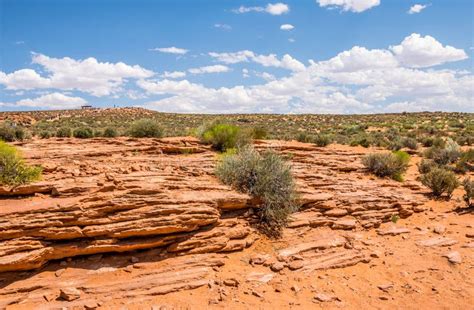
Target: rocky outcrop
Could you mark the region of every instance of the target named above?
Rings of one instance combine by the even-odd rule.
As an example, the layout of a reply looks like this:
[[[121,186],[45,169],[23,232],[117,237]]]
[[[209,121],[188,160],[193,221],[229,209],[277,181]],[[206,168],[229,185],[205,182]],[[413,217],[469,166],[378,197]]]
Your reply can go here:
[[[22,146],[23,152],[31,164],[41,164],[44,168],[44,179],[39,183],[11,190],[0,191],[5,207],[0,210],[0,272],[40,268],[48,261],[78,256],[112,252],[123,252],[160,247],[171,255],[238,251],[250,246],[257,237],[248,209],[251,205],[249,197],[219,183],[213,173],[217,155],[193,138],[185,137],[161,139],[92,139],[88,140],[68,139],[37,140]],[[257,144],[260,149],[270,148],[291,157],[300,196],[301,211],[293,215],[289,228],[326,226],[338,230],[353,230],[357,228],[369,228],[390,220],[393,216],[406,217],[413,213],[425,199],[415,191],[402,187],[396,181],[368,178],[358,159],[363,154],[351,152],[346,148],[320,148],[301,143],[267,141]],[[328,258],[316,256],[309,259],[311,267],[345,265],[344,258],[337,253],[327,252]],[[349,252],[348,261],[362,260],[358,253]],[[336,238],[335,245],[339,247],[346,242]],[[334,263],[319,264],[325,259]],[[316,242],[309,245],[320,250]]]

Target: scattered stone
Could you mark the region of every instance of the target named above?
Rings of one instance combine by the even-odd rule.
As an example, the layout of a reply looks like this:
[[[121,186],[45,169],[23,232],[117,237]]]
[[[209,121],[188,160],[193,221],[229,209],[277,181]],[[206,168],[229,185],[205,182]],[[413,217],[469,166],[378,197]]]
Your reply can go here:
[[[468,232],[464,235],[468,238],[474,238],[474,232]]]
[[[132,263],[138,263],[140,261],[137,257],[133,256],[132,256],[130,260]]]
[[[69,288],[64,288],[60,290],[59,299],[61,299],[67,301],[72,301],[80,298],[81,293],[78,289],[71,287]]]
[[[314,296],[314,299],[320,302],[330,302],[336,300],[338,300],[339,299],[335,296],[322,293],[319,293]]]
[[[251,294],[257,297],[262,298],[263,298],[263,294],[255,290],[252,290]]]
[[[263,283],[267,283],[274,278],[274,274],[272,273],[265,274],[267,273],[252,272],[254,273],[250,273],[247,277],[247,281],[254,281]]]
[[[297,261],[293,261],[288,264],[288,267],[289,269],[294,271],[295,270],[301,269],[304,265],[304,261],[298,260]]]
[[[270,255],[266,255],[260,254],[255,256],[251,258],[250,259],[250,264],[255,265],[261,265],[270,258]]]
[[[285,268],[285,264],[281,262],[277,262],[273,264],[272,264],[270,268],[272,271],[277,272],[278,272],[284,269]]]
[[[228,278],[230,279],[225,279],[223,282],[224,285],[232,287],[237,287],[239,285],[239,281],[234,278]]]
[[[96,301],[90,300],[92,301],[86,301],[83,305],[86,310],[91,310],[96,309],[100,306],[99,305]]]
[[[395,235],[410,233],[410,230],[406,228],[400,227],[391,227],[387,229],[378,229],[377,232],[378,234],[383,236],[386,235],[396,236]]]
[[[56,277],[60,277],[65,271],[65,269],[59,269],[55,271],[55,275]]]
[[[337,221],[333,223],[334,224],[330,227],[333,229],[337,229],[348,230],[354,229],[356,226],[356,221],[351,219],[341,219]]]
[[[448,261],[453,264],[458,264],[462,263],[462,258],[459,252],[455,251],[454,251],[447,254],[443,255],[444,257],[448,258]]]
[[[389,283],[390,284],[386,284],[378,285],[378,287],[379,289],[385,292],[388,292],[389,290],[389,289],[393,288],[393,284]]]
[[[446,229],[446,227],[442,225],[436,225],[433,230],[436,233],[441,235],[445,233]]]
[[[421,241],[418,241],[416,244],[420,246],[429,247],[449,246],[459,243],[455,240],[450,238],[442,237],[436,237],[434,238],[433,238]]]
[[[299,286],[295,284],[296,285],[292,285],[291,288],[291,290],[295,292],[296,293],[298,293],[300,290]]]

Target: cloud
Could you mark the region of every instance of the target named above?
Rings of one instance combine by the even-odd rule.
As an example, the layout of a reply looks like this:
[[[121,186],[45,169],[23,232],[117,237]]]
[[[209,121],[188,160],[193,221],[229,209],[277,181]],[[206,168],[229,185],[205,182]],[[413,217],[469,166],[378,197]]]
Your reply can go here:
[[[257,54],[252,51],[246,50],[241,51],[220,53],[214,52],[210,52],[209,55],[214,58],[221,62],[228,64],[233,64],[243,62],[253,62],[257,63],[266,67],[274,67],[287,69],[293,71],[301,71],[305,69],[305,65],[295,59],[288,54],[286,54],[279,60],[276,54],[271,54],[265,55]]]
[[[173,47],[166,47],[149,49],[149,51],[158,51],[158,52],[174,54],[182,55],[186,54],[189,50],[172,46]]]
[[[410,14],[415,14],[419,13],[427,7],[427,5],[416,4],[412,6],[411,6],[407,13]]]
[[[170,72],[166,71],[161,75],[161,77],[166,78],[171,78],[175,79],[178,78],[182,78],[186,76],[186,72],[182,71],[174,71]]]
[[[288,5],[283,3],[277,3],[273,4],[269,4],[265,7],[258,6],[250,7],[241,6],[237,9],[231,10],[235,13],[240,14],[252,12],[264,12],[273,15],[280,15],[288,13],[290,9]]]
[[[448,45],[444,46],[434,38],[428,35],[423,37],[419,34],[413,33],[402,41],[400,45],[392,46],[390,48],[399,62],[406,66],[413,67],[427,67],[455,61],[467,59],[468,57],[464,50],[455,48]]]
[[[353,12],[358,13],[365,11],[380,4],[380,0],[316,0],[320,7],[327,7],[330,9],[336,8],[340,8],[344,11],[349,11]]]
[[[226,72],[230,71],[230,68],[226,66],[222,65],[212,65],[210,66],[205,66],[197,68],[192,68],[188,70],[190,73],[195,74],[200,74],[215,73],[219,73]]]
[[[294,26],[290,24],[282,24],[280,27],[281,31],[282,30],[288,31],[294,29]]]
[[[185,80],[179,81],[164,80],[160,81],[141,80],[137,82],[139,87],[145,90],[150,95],[166,95],[166,98],[145,102],[144,107],[171,112],[203,112],[218,113],[224,111],[235,113],[363,113],[414,111],[428,110],[465,111],[474,112],[472,101],[474,94],[474,77],[471,72],[441,69],[424,68],[424,63],[420,66],[406,65],[391,48],[371,49],[359,46],[358,45],[329,59],[320,61],[310,61],[310,65],[301,70],[292,72],[288,76],[277,78],[270,74],[255,72],[253,73],[267,81],[263,84],[213,88]],[[271,55],[256,55],[248,50],[234,53],[215,54],[216,59],[234,63],[241,62],[260,61],[272,66],[284,60]],[[246,76],[250,75],[249,70],[245,69],[241,72]],[[289,54],[285,61],[293,59]]]
[[[121,62],[116,63],[100,62],[91,57],[83,60],[76,60],[68,57],[60,58],[53,58],[45,55],[32,53],[32,63],[40,65],[48,75],[42,76],[32,69],[21,69],[8,74],[0,71],[0,83],[10,90],[54,89],[67,90],[78,90],[98,97],[120,92],[127,79],[139,79],[151,77],[154,73],[137,65],[131,66]]]
[[[232,28],[230,25],[226,24],[217,23],[213,25],[215,26],[213,27],[229,31],[233,29]]]
[[[46,94],[36,98],[30,99],[23,99],[18,101],[14,103],[4,103],[0,104],[0,105],[16,107],[24,107],[48,109],[68,109],[77,108],[87,103],[87,101],[82,98],[78,97],[73,97],[67,96],[61,93],[53,92],[55,93]]]

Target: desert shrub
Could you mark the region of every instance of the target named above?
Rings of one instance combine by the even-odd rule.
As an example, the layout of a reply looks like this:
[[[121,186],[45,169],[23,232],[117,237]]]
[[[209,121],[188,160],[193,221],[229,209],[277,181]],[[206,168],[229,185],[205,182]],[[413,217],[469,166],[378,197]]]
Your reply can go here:
[[[311,141],[311,136],[309,135],[305,132],[301,132],[296,136],[296,140],[299,142],[307,143]]]
[[[83,139],[88,138],[92,138],[94,135],[92,129],[87,127],[82,127],[84,128],[78,128],[73,131],[73,135],[75,138],[79,138]]]
[[[416,150],[418,148],[417,141],[416,139],[407,137],[401,140],[403,147],[405,147],[412,150]]]
[[[41,131],[39,134],[39,137],[42,139],[47,139],[51,137],[51,132],[49,131],[43,130],[45,131]]]
[[[265,139],[267,137],[268,133],[268,131],[263,127],[254,127],[253,130],[253,138],[256,139]]]
[[[163,130],[161,126],[159,125],[157,121],[150,119],[142,119],[137,121],[132,124],[129,132],[130,136],[137,138],[152,137],[159,138],[163,137]]]
[[[315,135],[312,139],[312,143],[313,143],[320,147],[323,147],[328,145],[331,144],[332,140],[330,136],[329,135],[321,134],[317,134],[319,135]]]
[[[443,147],[433,144],[434,145],[425,151],[424,156],[431,159],[435,162],[440,165],[446,165],[454,162],[460,157],[461,153],[460,147],[456,142],[449,138],[448,138]]]
[[[433,141],[432,146],[436,147],[443,148],[445,147],[446,143],[441,137],[436,137]]]
[[[433,160],[427,159],[422,159],[420,163],[418,165],[418,170],[420,173],[421,174],[425,174],[431,171],[433,168],[438,167],[439,167]]]
[[[451,197],[452,193],[457,186],[458,188],[459,183],[454,173],[445,169],[436,167],[432,169],[427,173],[422,175],[421,180],[422,184],[426,186],[431,189],[432,193],[435,197],[439,197],[446,193],[448,197]]]
[[[247,131],[242,130],[238,127],[234,125],[227,124],[221,123],[214,123],[209,126],[203,130],[200,134],[200,138],[204,143],[211,144],[213,149],[220,151],[225,151],[232,148],[243,146],[251,142],[251,134]]]
[[[368,148],[371,144],[371,142],[369,138],[366,134],[356,136],[353,140],[350,141],[350,146],[357,146],[359,145],[363,147]]]
[[[20,141],[24,140],[27,136],[27,133],[24,128],[17,126],[13,126],[9,124],[3,124],[0,128],[0,140],[7,141],[7,142]]]
[[[473,182],[470,178],[466,178],[463,182],[463,187],[465,191],[465,196],[464,194],[463,198],[469,208],[471,205],[472,207],[471,200],[474,199],[474,180]]]
[[[398,139],[395,139],[389,143],[388,148],[393,151],[398,151],[404,147],[402,140]]]
[[[58,129],[56,133],[56,137],[65,138],[71,137],[72,136],[72,132],[71,128],[67,127],[62,127]]]
[[[117,131],[113,128],[109,127],[110,128],[106,128],[103,133],[103,136],[106,137],[112,138],[113,137],[117,137],[118,135]]]
[[[259,211],[261,227],[263,231],[271,236],[278,236],[282,228],[286,225],[289,215],[297,209],[296,200],[295,183],[292,176],[289,164],[279,155],[271,151],[260,154],[251,146],[245,146],[235,154],[225,156],[218,164],[216,168],[216,174],[222,182],[233,187],[239,191],[246,193],[252,196],[253,200],[260,206]]]
[[[377,176],[382,177],[389,177],[393,179],[398,181],[402,181],[402,174],[407,170],[410,157],[406,152],[401,151],[397,151],[392,153],[384,153],[370,154],[364,157],[362,160],[363,165],[371,172]]]
[[[4,142],[0,141],[0,185],[16,186],[28,183],[37,180],[41,177],[41,167],[31,167],[26,164],[23,160],[20,153],[13,147]]]
[[[427,137],[423,138],[421,142],[424,147],[429,147],[433,146],[434,139],[431,137]]]
[[[474,171],[474,149],[471,149],[465,152],[461,152],[461,155],[459,159],[456,164],[454,169],[456,173],[461,173],[463,174],[469,171]]]

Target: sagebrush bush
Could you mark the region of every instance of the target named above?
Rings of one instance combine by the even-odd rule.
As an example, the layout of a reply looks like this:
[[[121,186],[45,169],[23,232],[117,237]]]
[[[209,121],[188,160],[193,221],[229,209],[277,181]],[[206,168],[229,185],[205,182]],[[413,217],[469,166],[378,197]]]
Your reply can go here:
[[[465,191],[465,193],[463,197],[468,207],[472,207],[473,205],[470,201],[474,199],[474,180],[473,182],[470,178],[466,178],[463,182],[463,187]]]
[[[421,176],[421,183],[431,189],[432,193],[435,197],[441,197],[445,192],[448,197],[451,197],[452,193],[459,185],[459,183],[455,175],[452,171],[437,167],[435,167],[425,174]]]
[[[407,138],[402,139],[402,143],[403,147],[405,147],[412,150],[416,150],[418,147],[417,140],[413,138],[405,137]]]
[[[262,154],[258,153],[252,146],[246,146],[238,150],[237,154],[226,155],[218,164],[216,168],[216,174],[223,183],[229,185],[242,192],[249,194],[260,207],[259,212],[261,223],[264,232],[271,236],[277,236],[281,233],[281,229],[286,225],[289,215],[297,209],[295,185],[289,164],[280,156],[272,151],[268,151]]]
[[[157,121],[150,119],[142,119],[137,121],[132,124],[129,133],[129,135],[136,138],[142,138],[146,137],[151,138],[153,137],[158,138],[162,138],[164,133],[162,127],[159,125]]]
[[[420,173],[421,174],[425,174],[431,171],[433,168],[438,167],[439,167],[433,160],[427,159],[422,159],[420,163],[418,165],[418,170]]]
[[[253,130],[253,138],[256,139],[264,139],[268,136],[268,132],[266,128],[262,127],[254,127]]]
[[[312,139],[312,143],[320,147],[323,147],[328,145],[331,144],[332,140],[330,136],[329,135],[319,134],[317,135],[315,135]]]
[[[47,139],[51,137],[51,132],[49,131],[42,131],[39,133],[39,137],[42,139]]]
[[[242,130],[240,127],[233,125],[221,123],[215,123],[207,125],[203,128],[199,134],[200,139],[205,143],[211,144],[213,149],[222,152],[232,148],[241,147],[250,143],[252,139],[252,132],[248,130]]]
[[[23,160],[20,154],[15,147],[11,146],[4,142],[0,141],[0,185],[16,186],[24,184],[40,179],[42,170],[41,167],[31,167],[26,164]]]
[[[67,138],[72,136],[72,132],[71,128],[67,127],[62,127],[58,129],[56,133],[56,137],[63,138]]]
[[[399,181],[403,181],[402,174],[407,170],[410,157],[406,152],[401,151],[397,151],[392,153],[384,153],[370,154],[364,157],[362,160],[363,165],[371,172],[377,176],[382,177],[389,177],[395,180]]]
[[[311,136],[309,135],[305,132],[301,132],[296,136],[296,140],[299,142],[307,143],[311,141]]]
[[[7,142],[20,141],[24,140],[27,137],[27,133],[24,128],[18,126],[14,126],[4,123],[6,124],[1,125],[0,128],[0,140],[7,141]]]
[[[461,155],[455,166],[455,170],[457,173],[461,173],[463,174],[469,171],[471,172],[474,171],[474,149],[471,149],[465,152],[461,152]]]
[[[117,131],[113,128],[109,127],[104,130],[103,135],[105,137],[114,138],[112,137],[117,137],[118,135]]]
[[[424,152],[424,156],[431,159],[439,165],[447,165],[455,162],[459,158],[461,154],[461,150],[459,145],[449,137],[445,143],[444,141],[441,147],[439,144],[433,144],[433,146],[429,148]]]
[[[90,128],[84,127],[82,128],[78,128],[73,131],[73,137],[83,139],[95,137],[92,129]]]

